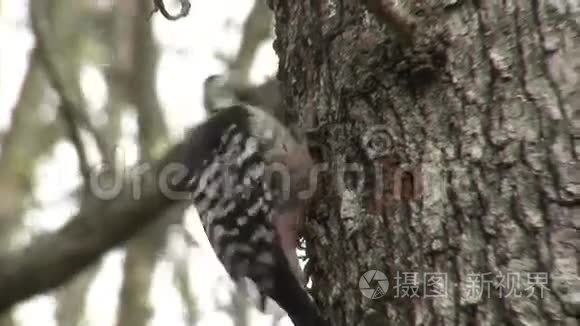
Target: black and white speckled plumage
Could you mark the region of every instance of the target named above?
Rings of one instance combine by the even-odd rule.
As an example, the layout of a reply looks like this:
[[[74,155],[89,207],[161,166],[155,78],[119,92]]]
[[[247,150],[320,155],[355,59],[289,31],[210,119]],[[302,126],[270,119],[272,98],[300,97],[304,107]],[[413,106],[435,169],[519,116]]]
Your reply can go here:
[[[191,173],[180,186],[193,194],[193,202],[199,213],[206,233],[217,256],[233,279],[237,281],[244,277],[252,279],[262,294],[271,297],[285,310],[296,325],[323,325],[314,305],[301,285],[295,272],[297,265],[282,248],[280,236],[274,224],[281,212],[280,208],[288,203],[281,192],[273,188],[265,181],[270,157],[279,155],[295,146],[293,140],[285,140],[288,136],[282,126],[256,109],[245,106],[233,106],[219,111],[193,130],[186,148],[184,159]]]
[[[263,182],[265,173],[265,162],[259,150],[258,140],[245,132],[241,126],[234,124],[229,126],[221,137],[220,145],[213,150],[214,155],[203,162],[202,173],[193,176],[188,185],[193,192],[194,203],[202,219],[202,223],[216,254],[234,279],[247,276],[255,282],[260,289],[268,290],[272,285],[267,276],[273,272],[273,266],[285,257],[278,257],[274,228],[271,224],[274,204],[272,196]]]

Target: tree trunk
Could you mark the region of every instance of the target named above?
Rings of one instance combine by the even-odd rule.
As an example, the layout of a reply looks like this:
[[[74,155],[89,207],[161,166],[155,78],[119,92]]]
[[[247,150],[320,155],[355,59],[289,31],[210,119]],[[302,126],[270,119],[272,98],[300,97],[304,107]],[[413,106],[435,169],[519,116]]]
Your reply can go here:
[[[45,122],[39,119],[38,111],[45,94],[46,81],[38,57],[38,52],[35,48],[31,54],[29,67],[23,82],[21,92],[12,114],[10,128],[3,137],[0,156],[0,208],[0,254],[5,254],[14,249],[14,237],[20,230],[22,226],[22,221],[30,200],[30,194],[35,184],[35,177],[34,172],[40,158],[51,150],[60,136],[58,124],[54,122]],[[4,316],[0,316],[0,326],[11,326],[17,324],[10,313],[6,313]],[[43,134],[43,138],[39,140],[30,130],[40,130]]]
[[[155,44],[151,24],[146,18],[148,13],[152,11],[151,3],[146,1],[132,1],[124,4],[126,11],[135,13],[132,37],[133,45],[130,51],[131,81],[134,87],[129,87],[130,102],[135,106],[139,131],[139,142],[140,160],[144,162],[150,161],[157,156],[159,151],[167,142],[167,130],[158,101],[155,89],[158,55],[158,51]],[[162,218],[156,223],[150,226],[128,242],[124,264],[124,275],[121,292],[121,301],[118,313],[117,326],[133,326],[146,325],[152,319],[154,308],[150,301],[150,294],[155,269],[160,251],[165,243],[167,226],[171,223],[177,221],[184,211],[176,209]]]
[[[289,114],[313,129],[312,136],[320,161],[328,163],[328,171],[318,173],[316,194],[304,230],[314,297],[323,312],[337,325],[580,325],[580,24],[578,3],[528,0],[484,1],[415,1],[401,9],[417,17],[417,26],[412,43],[406,43],[358,1],[272,1],[276,22],[275,48],[280,58],[278,74]],[[371,269],[385,273],[390,284],[384,296],[379,290],[381,283],[368,284],[376,299],[366,298],[365,280],[380,274],[364,274]]]

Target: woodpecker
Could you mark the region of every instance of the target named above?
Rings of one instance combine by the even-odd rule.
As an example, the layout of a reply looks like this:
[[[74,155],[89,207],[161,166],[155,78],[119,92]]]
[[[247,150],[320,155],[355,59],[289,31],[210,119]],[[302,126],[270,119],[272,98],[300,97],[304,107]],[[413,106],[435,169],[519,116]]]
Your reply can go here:
[[[234,281],[238,283],[246,276],[256,284],[262,298],[271,297],[287,313],[296,326],[327,325],[303,286],[304,282],[296,255],[297,229],[304,215],[305,198],[299,196],[299,191],[309,184],[309,171],[313,164],[304,140],[294,134],[266,109],[236,102],[233,98],[221,99],[217,105],[209,106],[206,96],[207,120],[193,129],[184,149],[184,161],[190,173],[181,183],[180,188],[191,192],[194,205],[199,212],[205,232],[217,256]],[[206,94],[208,83],[219,81],[216,77],[210,77],[206,83]]]

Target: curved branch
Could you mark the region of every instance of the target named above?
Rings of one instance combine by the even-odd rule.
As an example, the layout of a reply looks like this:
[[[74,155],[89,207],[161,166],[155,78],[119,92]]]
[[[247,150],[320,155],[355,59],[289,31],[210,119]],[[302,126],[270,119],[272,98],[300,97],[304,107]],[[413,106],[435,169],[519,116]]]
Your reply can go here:
[[[154,5],[154,9],[151,13],[151,15],[159,10],[161,13],[166,19],[171,20],[177,20],[184,17],[188,15],[191,7],[189,0],[180,0],[180,4],[181,8],[179,13],[177,15],[173,15],[169,13],[165,7],[163,0],[153,0]]]
[[[273,29],[273,13],[267,5],[265,1],[261,0],[255,0],[254,5],[244,23],[240,45],[236,56],[233,61],[229,65],[229,78],[236,78],[240,80],[232,80],[235,84],[247,85],[251,68],[256,56],[259,46],[270,37]]]
[[[101,257],[104,253],[135,235],[168,208],[175,204],[175,200],[165,195],[158,185],[158,172],[170,162],[180,162],[184,144],[175,146],[169,154],[152,169],[153,181],[150,177],[144,181],[141,196],[135,196],[127,179],[125,190],[116,198],[109,201],[103,200],[88,192],[85,204],[80,213],[58,231],[40,238],[21,251],[0,258],[0,315],[15,304],[40,293],[50,290],[67,281]]]
[[[109,147],[107,143],[92,124],[87,114],[84,110],[83,96],[77,88],[67,84],[65,73],[63,73],[62,64],[57,57],[63,52],[58,46],[62,46],[49,31],[53,30],[47,14],[49,12],[46,1],[38,0],[30,2],[30,16],[31,26],[35,39],[39,59],[43,66],[50,85],[58,94],[61,102],[58,108],[62,118],[66,125],[71,143],[73,144],[77,152],[81,172],[86,182],[90,172],[90,167],[82,140],[79,128],[84,128],[91,134],[98,146],[102,156],[106,158],[109,153]]]

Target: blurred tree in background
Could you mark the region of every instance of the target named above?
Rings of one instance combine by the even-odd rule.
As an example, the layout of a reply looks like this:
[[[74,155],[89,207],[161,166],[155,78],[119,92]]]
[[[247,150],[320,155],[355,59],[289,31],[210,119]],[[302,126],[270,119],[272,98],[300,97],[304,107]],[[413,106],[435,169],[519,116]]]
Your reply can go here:
[[[79,206],[78,211],[99,211],[90,197],[89,178],[99,164],[109,164],[125,157],[116,157],[124,133],[122,120],[125,113],[129,112],[136,118],[138,162],[142,163],[160,159],[174,140],[168,132],[168,124],[158,97],[159,43],[153,35],[153,2],[136,0],[122,1],[97,1],[29,0],[29,27],[35,39],[20,92],[11,114],[11,120],[1,138],[0,176],[0,254],[4,256],[19,247],[16,237],[26,231],[25,219],[27,211],[35,206],[34,187],[38,183],[36,169],[61,141],[73,144],[77,156],[80,176],[85,181],[70,195]],[[116,325],[146,325],[152,320],[155,306],[150,299],[155,270],[161,257],[167,256],[166,248],[169,226],[181,224],[185,211],[183,206],[152,214],[155,221],[125,244],[119,300],[108,297],[118,303]],[[246,2],[249,13],[239,31],[241,35],[238,50],[233,53],[215,53],[215,57],[229,70],[235,70],[244,83],[249,83],[252,64],[260,47],[272,36],[272,14],[263,1]],[[55,317],[57,325],[73,325],[92,324],[87,318],[88,293],[101,269],[102,261],[96,261],[77,275],[70,274],[71,279],[51,292],[55,300]],[[184,322],[194,324],[199,317],[187,258],[172,260],[175,286],[182,300]],[[80,79],[87,67],[97,68],[103,77],[106,89],[104,103],[97,109],[88,101],[94,89],[84,90]],[[247,301],[234,300],[225,310],[229,315],[246,314]],[[19,325],[12,313],[3,313],[0,325]],[[186,108],[194,115],[203,115],[202,107],[191,104]],[[206,31],[209,37],[219,31]],[[167,2],[168,8],[178,3]],[[8,297],[6,291],[0,297]]]

